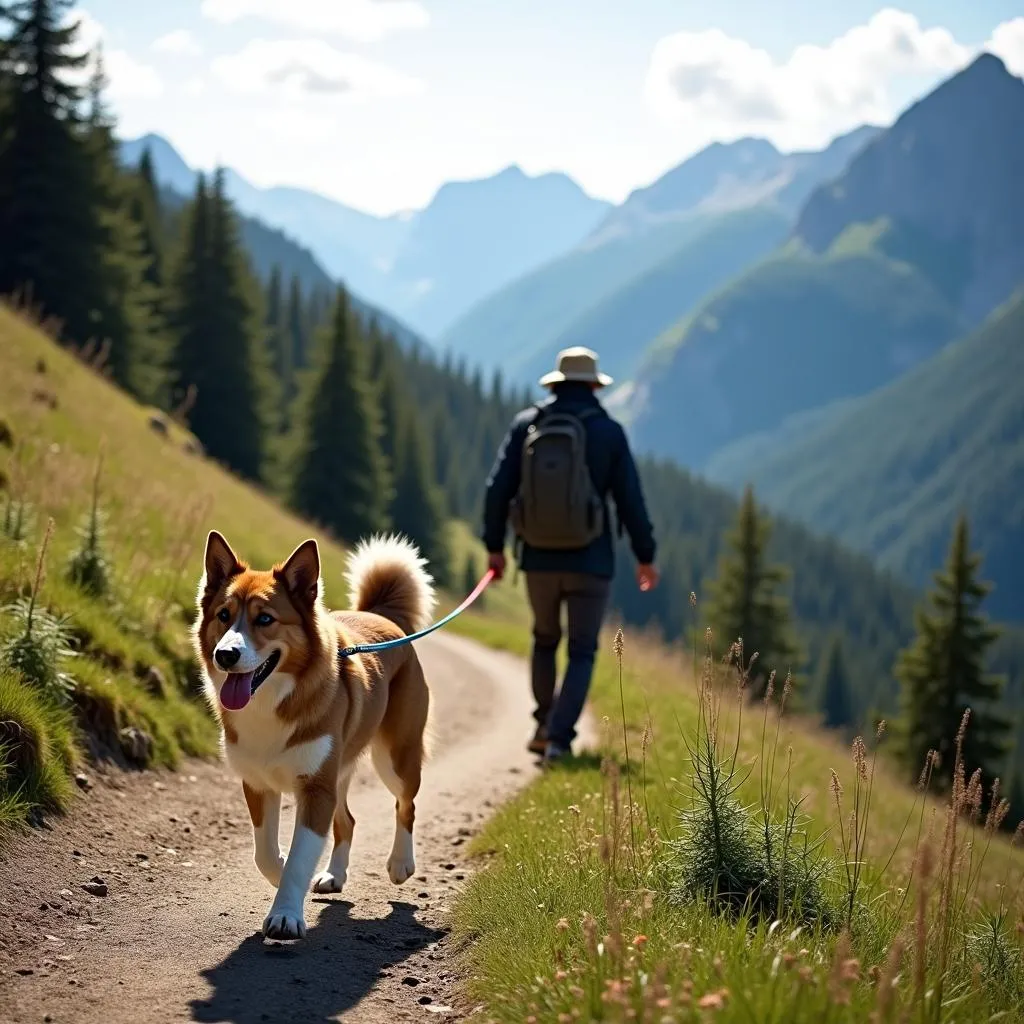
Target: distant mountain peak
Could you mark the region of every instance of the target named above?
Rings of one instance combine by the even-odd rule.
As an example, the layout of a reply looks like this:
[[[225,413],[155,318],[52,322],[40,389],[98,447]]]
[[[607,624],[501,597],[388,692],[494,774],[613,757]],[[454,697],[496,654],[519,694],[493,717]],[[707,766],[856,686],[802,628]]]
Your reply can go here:
[[[896,256],[926,266],[969,323],[978,324],[1024,277],[1024,197],[1019,186],[1024,177],[1024,81],[1011,74],[997,56],[985,52],[903,112],[894,125],[858,151],[838,179],[819,188],[802,207],[795,234],[816,252],[824,252],[844,233],[858,225],[885,224]]]

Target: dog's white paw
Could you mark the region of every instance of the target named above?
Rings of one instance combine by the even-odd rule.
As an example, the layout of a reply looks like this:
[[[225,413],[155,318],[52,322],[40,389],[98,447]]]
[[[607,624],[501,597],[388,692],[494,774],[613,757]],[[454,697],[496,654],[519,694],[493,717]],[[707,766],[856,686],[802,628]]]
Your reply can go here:
[[[387,868],[390,879],[394,884],[399,885],[403,883],[416,872],[413,837],[405,828],[399,826],[396,830],[392,851],[387,862]]]
[[[279,911],[272,909],[263,923],[263,936],[269,939],[288,940],[295,940],[305,938],[307,930],[305,922],[301,914],[287,911]]]
[[[329,870],[326,870],[316,875],[312,884],[312,892],[321,894],[336,893],[340,893],[347,879],[344,873],[336,875]]]
[[[414,860],[410,857],[408,860],[392,856],[387,863],[387,868],[390,880],[397,885],[402,884],[415,874],[416,868]]]

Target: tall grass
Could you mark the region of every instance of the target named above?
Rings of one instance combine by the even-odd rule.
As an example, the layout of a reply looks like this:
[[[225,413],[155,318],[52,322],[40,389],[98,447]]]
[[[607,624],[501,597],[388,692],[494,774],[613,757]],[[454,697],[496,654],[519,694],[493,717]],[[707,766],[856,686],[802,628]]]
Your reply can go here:
[[[476,846],[495,855],[460,902],[456,925],[466,941],[472,991],[494,1021],[698,1021],[710,1016],[737,1021],[889,1021],[938,1022],[1014,1019],[1024,988],[1019,928],[1024,860],[998,832],[1006,807],[994,782],[983,790],[981,776],[965,779],[958,737],[958,782],[949,794],[932,793],[931,755],[916,792],[906,792],[887,771],[880,753],[886,726],[878,722],[870,749],[859,736],[829,771],[820,762],[842,752],[788,719],[793,681],[771,678],[764,701],[751,707],[748,683],[757,652],[746,661],[740,640],[716,661],[711,635],[688,673],[662,656],[639,650],[628,656],[621,632],[613,641],[614,664],[598,673],[595,700],[607,716],[599,766],[586,759],[554,769],[498,815]]]

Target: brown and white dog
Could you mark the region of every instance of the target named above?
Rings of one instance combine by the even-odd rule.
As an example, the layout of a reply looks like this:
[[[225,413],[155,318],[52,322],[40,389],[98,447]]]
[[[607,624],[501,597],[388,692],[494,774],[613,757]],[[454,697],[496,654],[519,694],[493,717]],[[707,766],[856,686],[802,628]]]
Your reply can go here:
[[[415,546],[400,537],[378,537],[357,546],[348,564],[351,612],[328,612],[322,603],[319,553],[315,540],[306,540],[283,563],[268,571],[253,570],[239,560],[219,532],[209,533],[192,640],[203,668],[207,696],[221,722],[223,750],[228,765],[240,778],[253,825],[255,865],[278,891],[262,927],[267,938],[299,939],[305,935],[304,904],[306,892],[339,893],[346,879],[354,822],[347,805],[347,791],[358,757],[369,747],[377,773],[396,799],[396,831],[387,869],[393,883],[402,884],[414,873],[414,801],[420,786],[430,696],[421,666],[411,644],[377,654],[339,659],[339,649],[400,637],[427,625],[434,602],[432,580]],[[278,837],[281,793],[295,793],[296,815],[292,842],[286,860],[280,853]],[[327,869],[314,876],[333,820],[334,846]]]

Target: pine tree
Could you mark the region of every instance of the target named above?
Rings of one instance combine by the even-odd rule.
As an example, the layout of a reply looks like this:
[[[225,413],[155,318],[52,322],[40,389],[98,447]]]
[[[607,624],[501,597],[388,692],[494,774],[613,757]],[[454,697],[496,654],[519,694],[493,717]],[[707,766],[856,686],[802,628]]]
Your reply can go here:
[[[146,263],[145,279],[156,292],[161,294],[166,285],[164,259],[164,235],[159,194],[150,150],[147,146],[140,159],[137,171],[137,179],[130,206],[133,219],[139,224],[142,236],[142,247]],[[155,307],[160,311],[160,302]]]
[[[107,85],[102,52],[97,50],[88,89],[86,152],[91,163],[90,198],[94,213],[92,245],[98,256],[89,271],[95,304],[92,312],[94,339],[109,346],[107,365],[117,383],[148,401],[156,401],[163,397],[166,351],[160,346],[153,314],[154,290],[146,283],[146,261],[141,225],[130,215],[134,184],[119,168],[113,131],[113,120],[102,97]]]
[[[310,362],[308,327],[305,304],[300,281],[297,275],[292,277],[289,290],[286,315],[286,332],[292,346],[291,363],[295,371],[307,368]]]
[[[267,289],[266,306],[266,331],[268,339],[269,355],[274,374],[277,380],[277,391],[280,396],[283,409],[287,409],[294,398],[295,390],[294,344],[288,328],[281,275],[279,266],[275,264],[272,270]]]
[[[798,655],[791,631],[788,601],[776,591],[786,579],[785,569],[767,564],[766,549],[771,525],[759,514],[752,488],[747,486],[742,500],[736,525],[727,538],[727,550],[720,559],[717,577],[711,586],[709,618],[717,643],[727,645],[742,639],[745,662],[758,652],[750,684],[751,699],[763,698],[769,672],[774,669],[781,678],[795,666]]]
[[[443,502],[430,473],[430,465],[423,432],[414,415],[408,414],[400,419],[401,434],[395,455],[395,488],[390,510],[390,516],[393,528],[413,540],[429,563],[432,574],[441,584],[447,584],[450,574],[450,554],[448,548]]]
[[[187,214],[183,245],[174,272],[172,286],[172,324],[175,337],[174,374],[179,396],[194,386],[197,397],[189,415],[191,428],[211,456],[253,480],[261,475],[268,443],[267,374],[255,282],[240,250],[234,216],[223,189],[222,177],[218,175],[211,190],[200,175],[194,199]]]
[[[381,428],[377,406],[367,374],[364,345],[353,318],[345,291],[339,288],[331,322],[319,353],[319,363],[307,386],[299,411],[295,478],[292,487],[292,503],[302,513],[331,530],[341,540],[350,544],[387,527],[387,511],[391,496],[386,462],[380,447]]]
[[[381,416],[381,448],[392,475],[396,474],[399,460],[399,451],[406,438],[406,420],[414,415],[414,402],[405,383],[399,357],[396,352],[387,350],[382,346],[377,355],[377,376],[371,378],[373,390],[378,399]],[[369,352],[372,364],[373,348]]]
[[[97,219],[92,190],[92,164],[82,139],[82,91],[69,80],[69,74],[86,68],[89,55],[77,49],[78,23],[66,24],[72,0],[20,0],[4,8],[3,18],[11,25],[3,49],[5,115],[0,130],[0,294],[23,293],[46,315],[60,318],[65,336],[83,344],[94,336],[98,283]]]
[[[955,741],[965,709],[970,708],[970,719],[963,743],[963,760],[968,775],[979,767],[986,773],[999,774],[1008,724],[994,709],[1002,692],[1003,680],[985,673],[988,652],[1000,633],[990,626],[979,608],[992,587],[978,579],[981,557],[970,552],[968,523],[962,515],[957,522],[945,567],[934,575],[934,587],[916,614],[916,636],[898,658],[895,671],[901,685],[902,719],[900,726],[901,752],[909,772],[916,778],[930,749],[938,751],[941,760],[936,775],[949,783],[955,760]]]
[[[842,640],[838,634],[832,637],[822,656],[816,688],[820,710],[823,717],[823,725],[830,729],[846,729],[852,724],[854,716],[848,675],[842,648]]]

